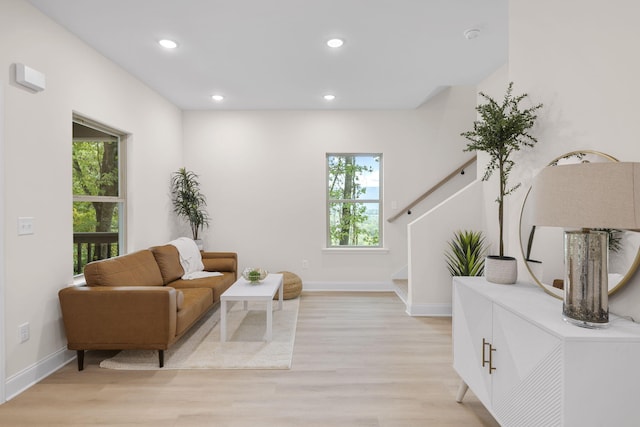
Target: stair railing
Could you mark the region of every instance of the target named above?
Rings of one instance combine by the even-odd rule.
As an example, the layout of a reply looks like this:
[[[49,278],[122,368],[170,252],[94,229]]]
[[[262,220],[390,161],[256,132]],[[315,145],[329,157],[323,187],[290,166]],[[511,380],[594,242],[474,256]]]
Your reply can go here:
[[[411,209],[429,196],[452,179],[463,171],[477,160],[477,156],[474,156],[445,177],[413,201],[404,207],[391,217],[387,218],[387,222],[393,222],[401,216],[406,213],[410,214]]]

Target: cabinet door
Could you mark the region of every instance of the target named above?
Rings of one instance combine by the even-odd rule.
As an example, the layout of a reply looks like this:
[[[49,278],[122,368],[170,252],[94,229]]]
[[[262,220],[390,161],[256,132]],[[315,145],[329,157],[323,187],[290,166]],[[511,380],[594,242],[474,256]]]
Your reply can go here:
[[[492,342],[492,302],[465,285],[454,284],[453,297],[453,338],[454,368],[463,380],[486,407],[491,409],[491,377],[488,366],[483,367],[483,339],[488,342]],[[488,353],[488,346],[485,346],[485,353]]]
[[[557,337],[501,307],[494,304],[493,315],[493,345],[496,350],[493,356],[495,370],[492,376],[492,409],[499,422],[505,426],[550,426],[561,425],[562,417],[562,404],[563,378],[562,341]]]

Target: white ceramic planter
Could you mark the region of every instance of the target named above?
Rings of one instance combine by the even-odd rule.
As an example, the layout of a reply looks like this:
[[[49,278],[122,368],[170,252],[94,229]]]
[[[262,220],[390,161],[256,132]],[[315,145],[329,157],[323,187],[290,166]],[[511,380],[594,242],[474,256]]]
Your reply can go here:
[[[485,277],[487,281],[499,284],[514,284],[517,279],[517,261],[514,257],[487,256],[485,260]]]

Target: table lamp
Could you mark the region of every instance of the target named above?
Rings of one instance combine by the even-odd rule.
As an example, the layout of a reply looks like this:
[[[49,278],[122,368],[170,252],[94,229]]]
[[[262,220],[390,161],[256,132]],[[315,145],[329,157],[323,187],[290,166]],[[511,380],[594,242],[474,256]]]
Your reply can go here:
[[[543,169],[534,180],[534,222],[536,226],[565,227],[564,242],[565,270],[563,308],[563,317],[569,323],[588,328],[606,328],[609,322],[608,303],[608,232],[596,229],[629,229],[636,230],[640,228],[640,163],[622,162],[607,162],[549,166]]]

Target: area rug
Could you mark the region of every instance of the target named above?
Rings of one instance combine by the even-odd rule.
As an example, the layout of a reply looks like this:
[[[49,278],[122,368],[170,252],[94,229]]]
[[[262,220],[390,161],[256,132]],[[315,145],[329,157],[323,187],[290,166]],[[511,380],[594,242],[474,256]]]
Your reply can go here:
[[[270,343],[263,340],[266,328],[265,303],[250,302],[247,311],[243,310],[243,303],[236,302],[227,313],[227,342],[220,343],[220,311],[219,307],[199,321],[191,330],[169,349],[165,351],[165,361],[163,369],[158,367],[158,352],[151,350],[125,350],[100,363],[101,368],[128,370],[189,369],[291,369],[299,304],[299,298],[283,301],[283,310],[277,310],[277,302],[274,300],[273,323],[273,338]]]

